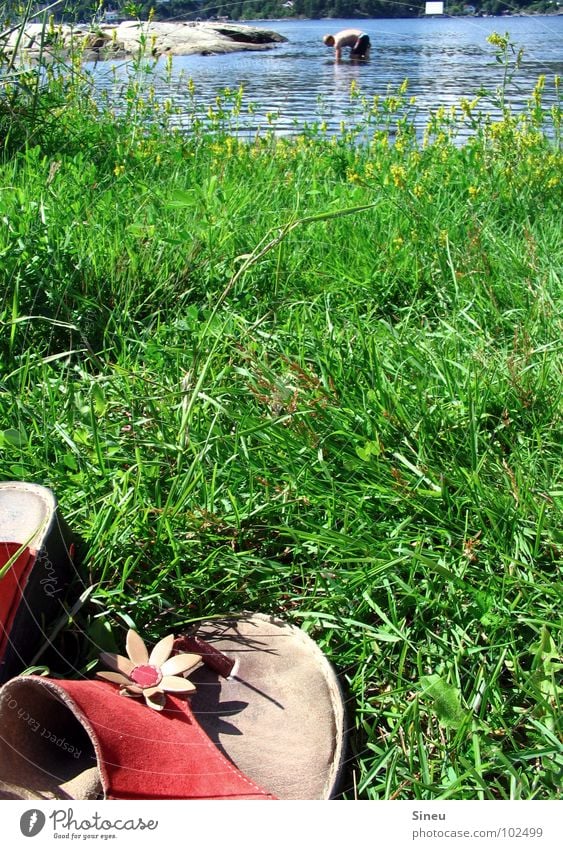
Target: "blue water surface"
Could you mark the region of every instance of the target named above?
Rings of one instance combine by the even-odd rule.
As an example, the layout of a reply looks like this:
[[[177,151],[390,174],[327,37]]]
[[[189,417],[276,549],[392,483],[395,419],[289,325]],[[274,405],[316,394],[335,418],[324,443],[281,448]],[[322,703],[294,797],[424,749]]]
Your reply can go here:
[[[194,81],[197,107],[204,111],[225,88],[245,88],[245,102],[254,104],[253,112],[238,123],[251,131],[274,124],[278,133],[293,133],[305,124],[325,121],[330,131],[338,129],[342,120],[352,121],[350,91],[352,82],[368,97],[388,94],[408,79],[408,94],[416,98],[416,125],[421,128],[426,124],[431,110],[457,103],[463,98],[473,98],[483,87],[493,91],[502,83],[503,69],[495,60],[495,48],[486,41],[491,33],[509,34],[510,40],[524,49],[522,64],[507,90],[507,102],[517,111],[524,107],[540,75],[545,75],[544,103],[549,106],[556,100],[554,76],[563,74],[563,16],[433,18],[360,20],[280,21],[256,22],[257,26],[274,30],[288,39],[268,51],[231,53],[223,55],[173,57],[172,74],[165,76],[163,58],[154,82],[159,100],[169,99],[181,110],[176,122],[189,129],[194,101],[189,92],[189,79]],[[370,61],[354,64],[347,61],[335,64],[333,52],[322,43],[322,35],[350,26],[359,26],[371,35],[372,49]],[[95,73],[98,87],[105,88],[118,95],[124,86],[128,67],[126,63],[98,63]]]

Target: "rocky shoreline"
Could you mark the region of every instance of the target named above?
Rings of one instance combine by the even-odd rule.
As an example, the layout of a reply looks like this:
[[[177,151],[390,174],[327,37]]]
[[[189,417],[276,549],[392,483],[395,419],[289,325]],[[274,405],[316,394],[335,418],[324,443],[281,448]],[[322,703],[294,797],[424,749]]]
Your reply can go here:
[[[29,24],[21,37],[19,31],[14,31],[8,37],[4,48],[9,55],[17,48],[19,53],[27,59],[35,59],[41,54],[54,54],[61,50],[68,51],[73,48],[81,51],[84,62],[136,56],[141,50],[155,57],[170,55],[213,55],[241,51],[268,50],[288,39],[273,31],[252,26],[218,22],[183,22],[177,23],[155,22],[148,23],[130,20],[113,25],[103,24],[93,28],[87,25],[58,25],[51,29],[46,29],[40,24]]]

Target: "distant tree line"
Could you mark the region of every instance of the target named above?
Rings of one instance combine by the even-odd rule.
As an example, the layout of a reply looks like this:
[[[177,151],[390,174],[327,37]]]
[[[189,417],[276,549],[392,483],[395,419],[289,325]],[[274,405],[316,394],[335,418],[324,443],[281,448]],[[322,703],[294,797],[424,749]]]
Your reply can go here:
[[[271,18],[298,17],[313,19],[330,18],[376,18],[417,17],[424,14],[425,0],[348,0],[222,0],[173,0],[157,2],[139,2],[145,16],[154,7],[156,18],[164,20],[181,17],[190,19],[226,16],[234,20]],[[445,0],[446,13],[461,15],[470,13],[496,15],[513,12],[524,12],[549,13],[557,10],[557,2],[553,0],[486,0]]]
[[[155,20],[206,20],[221,17],[227,17],[232,20],[246,20],[292,18],[320,19],[325,18],[376,18],[417,17],[424,14],[425,0],[75,0],[68,0],[52,11],[56,20],[75,21],[102,20],[106,11],[116,11],[123,17],[146,19],[152,13]],[[513,12],[544,13],[557,12],[558,0],[450,0],[445,0],[446,13],[453,15],[476,14],[498,15]],[[13,21],[22,14],[27,4],[22,0],[4,0],[0,5],[0,22]],[[36,4],[36,9],[50,5],[46,0]]]

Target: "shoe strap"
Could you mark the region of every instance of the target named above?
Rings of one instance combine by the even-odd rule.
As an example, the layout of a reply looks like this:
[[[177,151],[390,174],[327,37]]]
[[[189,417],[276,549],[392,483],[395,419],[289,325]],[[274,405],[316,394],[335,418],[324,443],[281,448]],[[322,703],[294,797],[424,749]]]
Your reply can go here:
[[[116,685],[100,681],[62,681],[37,678],[56,692],[86,729],[93,744],[106,798],[115,799],[269,799],[275,798],[246,776],[223,755],[197,722],[186,699],[168,695],[165,710],[155,711],[140,700],[120,695]]]
[[[235,666],[235,661],[204,640],[194,635],[181,635],[174,640],[174,651],[182,653],[192,653],[199,654],[204,664],[217,674],[227,679]]]

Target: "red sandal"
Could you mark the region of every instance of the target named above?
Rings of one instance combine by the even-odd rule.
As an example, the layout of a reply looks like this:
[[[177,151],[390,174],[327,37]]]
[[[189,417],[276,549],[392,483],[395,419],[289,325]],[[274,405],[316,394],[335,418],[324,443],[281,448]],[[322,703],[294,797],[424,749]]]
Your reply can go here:
[[[47,640],[45,628],[63,609],[62,603],[74,571],[73,558],[73,545],[69,531],[59,515],[53,493],[44,487],[24,482],[1,482],[0,487],[0,683],[19,673],[32,663],[40,646]]]
[[[126,657],[106,654],[101,658],[114,671],[98,673],[106,680],[63,681],[34,676],[18,677],[0,689],[0,787],[5,798],[206,799],[332,799],[338,790],[343,757],[344,706],[336,675],[319,648],[303,631],[267,616],[250,614],[201,624],[195,636],[161,640],[149,655],[139,635],[129,631]]]

